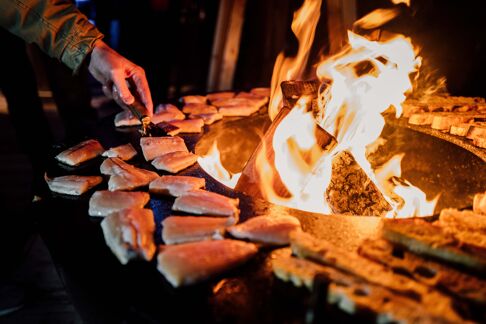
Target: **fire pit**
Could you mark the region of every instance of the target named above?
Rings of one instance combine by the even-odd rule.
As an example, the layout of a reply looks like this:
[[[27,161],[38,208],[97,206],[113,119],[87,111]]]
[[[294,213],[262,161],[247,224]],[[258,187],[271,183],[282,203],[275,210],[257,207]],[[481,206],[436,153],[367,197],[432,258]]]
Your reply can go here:
[[[299,220],[302,230],[289,233],[291,247],[275,248],[258,244],[258,254],[246,264],[197,284],[174,288],[157,270],[158,260],[134,261],[122,266],[107,246],[99,219],[87,217],[89,195],[71,199],[51,193],[35,206],[43,216],[39,220],[43,236],[72,294],[75,304],[82,310],[87,320],[125,321],[282,322],[304,322],[311,314],[317,323],[320,314],[333,321],[368,320],[406,320],[457,319],[484,320],[485,284],[482,274],[437,260],[443,251],[455,256],[468,256],[483,267],[483,250],[476,247],[478,254],[468,254],[470,241],[466,244],[435,222],[444,208],[471,209],[474,195],[486,190],[484,149],[472,149],[455,140],[413,127],[400,114],[401,105],[412,85],[409,77],[416,69],[418,61],[410,41],[402,37],[392,37],[377,43],[381,36],[371,39],[350,33],[351,47],[323,61],[317,68],[317,80],[299,81],[307,50],[299,50],[298,57],[288,61],[284,56],[277,59],[269,104],[247,117],[230,117],[206,126],[201,134],[181,135],[188,150],[199,155],[198,163],[176,174],[206,179],[205,190],[235,199],[239,213],[237,223],[243,223],[257,216],[290,216]],[[170,247],[162,238],[162,222],[174,213],[174,197],[152,195],[146,208],[153,212],[155,226],[154,241],[160,253]],[[99,140],[109,147],[130,142],[140,152],[140,136],[136,129],[121,130],[113,126],[113,116],[109,116],[99,124]],[[79,174],[99,174],[100,158],[74,170]],[[142,169],[153,170],[153,165],[139,154],[130,164]],[[459,283],[454,277],[479,286],[477,294],[449,283]],[[47,172],[51,177],[71,172],[54,163]],[[439,244],[430,243],[423,233],[439,233]],[[304,24],[302,33],[308,37],[315,22],[315,16],[310,24]],[[400,231],[411,228],[416,236],[409,238]],[[419,242],[417,251],[409,250],[410,241]],[[206,94],[200,94],[205,103],[213,103]],[[410,240],[397,243],[399,234]],[[313,289],[298,288],[284,280]],[[388,226],[386,235],[381,231],[383,224]],[[297,70],[289,68],[297,62]]]

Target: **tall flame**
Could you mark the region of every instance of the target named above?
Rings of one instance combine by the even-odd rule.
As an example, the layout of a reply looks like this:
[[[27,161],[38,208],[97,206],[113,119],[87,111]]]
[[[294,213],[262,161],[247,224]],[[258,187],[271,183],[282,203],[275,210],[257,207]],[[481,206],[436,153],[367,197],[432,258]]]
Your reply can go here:
[[[241,174],[242,173],[231,174],[223,165],[221,161],[220,153],[217,146],[217,141],[215,141],[211,147],[205,155],[198,158],[198,164],[212,177],[221,183],[225,185],[230,188],[234,188],[236,185]]]
[[[305,113],[301,102],[289,113],[276,129],[273,142],[273,148],[275,152],[275,168],[290,194],[290,198],[276,197],[274,193],[268,194],[271,189],[264,184],[261,189],[265,192],[272,202],[311,211],[329,212],[329,207],[324,198],[326,189],[332,174],[332,158],[341,152],[346,151],[350,153],[369,178],[383,194],[384,198],[393,209],[386,216],[393,217],[404,217],[430,215],[433,211],[437,198],[431,202],[427,201],[424,193],[407,181],[400,178],[399,163],[392,163],[394,172],[379,180],[366,157],[366,148],[378,139],[385,124],[383,112],[393,105],[397,117],[401,115],[401,104],[405,99],[407,93],[412,90],[412,84],[409,76],[420,66],[421,60],[416,55],[410,39],[400,35],[383,42],[371,41],[349,31],[349,45],[336,55],[325,60],[318,65],[316,72],[319,79],[327,83],[331,80],[330,87],[323,87],[318,99],[319,111],[317,121],[321,127],[335,137],[338,145],[323,151],[314,140],[308,139],[315,122],[310,113]],[[301,158],[302,150],[315,152],[312,159],[304,164]]]
[[[312,45],[314,40],[315,30],[320,16],[321,0],[305,0],[301,8],[294,13],[291,29],[296,36],[299,44],[298,51],[295,57],[286,57],[284,52],[279,53],[274,65],[271,83],[271,94],[269,104],[269,116],[273,120],[281,107],[282,99],[282,93],[280,87],[281,82],[287,80],[295,80],[301,78],[305,70],[309,56],[309,50]]]
[[[330,213],[332,209],[326,200],[326,191],[331,181],[333,160],[341,152],[349,152],[392,209],[385,216],[390,217],[406,217],[432,215],[439,196],[428,202],[425,193],[401,177],[400,164],[404,154],[398,155],[375,171],[366,157],[366,149],[375,145],[385,125],[383,113],[392,106],[397,117],[401,116],[403,102],[412,89],[411,74],[417,71],[421,63],[421,58],[417,56],[410,39],[398,34],[384,41],[374,41],[348,31],[349,44],[339,53],[318,64],[315,74],[323,83],[317,95],[318,112],[316,117],[308,108],[313,105],[310,97],[302,97],[275,128],[271,144],[274,154],[274,161],[270,161],[265,147],[257,156],[255,164],[258,172],[260,191],[265,198],[273,203],[315,212]],[[305,0],[304,4],[294,15],[292,29],[299,39],[299,50],[295,58],[286,58],[281,52],[276,61],[272,78],[272,92],[269,107],[270,118],[274,119],[281,107],[282,95],[279,85],[282,81],[299,79],[306,67],[309,49],[312,44],[321,4],[319,0]],[[199,158],[201,166],[216,178],[232,187],[232,176],[222,167],[215,144],[209,157]],[[394,17],[395,11],[376,12],[361,22],[365,26],[377,26]],[[322,148],[316,138],[316,127],[321,127],[334,137],[338,144]],[[277,175],[286,192],[274,187]],[[273,162],[276,175],[270,168]]]

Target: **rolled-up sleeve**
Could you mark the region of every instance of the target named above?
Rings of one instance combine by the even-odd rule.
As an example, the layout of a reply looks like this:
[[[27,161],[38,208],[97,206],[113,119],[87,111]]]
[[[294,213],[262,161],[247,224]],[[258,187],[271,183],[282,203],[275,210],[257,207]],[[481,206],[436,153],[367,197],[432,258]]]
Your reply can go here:
[[[86,57],[91,51],[96,40],[103,38],[103,34],[91,23],[85,15],[81,13],[73,3],[69,1],[55,0],[0,0],[0,25],[29,43],[33,42],[39,45],[42,50],[46,52],[49,56],[57,58],[70,68],[76,73]]]

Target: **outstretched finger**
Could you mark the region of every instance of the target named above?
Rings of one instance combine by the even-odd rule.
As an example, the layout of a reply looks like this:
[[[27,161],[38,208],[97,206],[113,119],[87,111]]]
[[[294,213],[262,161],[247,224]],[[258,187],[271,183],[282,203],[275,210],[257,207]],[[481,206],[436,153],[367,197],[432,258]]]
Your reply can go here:
[[[143,69],[137,69],[131,77],[134,84],[136,88],[137,93],[140,99],[145,106],[150,116],[154,115],[153,114],[153,103],[149,86]]]
[[[123,75],[124,74],[114,72],[113,75],[113,80],[112,80],[117,91],[120,99],[123,103],[127,105],[131,105],[135,100],[129,89],[126,81]]]

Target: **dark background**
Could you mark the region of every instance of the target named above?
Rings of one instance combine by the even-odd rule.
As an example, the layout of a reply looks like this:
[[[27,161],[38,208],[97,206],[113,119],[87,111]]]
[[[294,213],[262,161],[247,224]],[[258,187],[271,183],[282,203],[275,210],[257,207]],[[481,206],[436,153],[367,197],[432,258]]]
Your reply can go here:
[[[200,1],[141,0],[135,1],[93,0],[77,2],[79,6],[93,19],[113,47],[146,69],[155,101],[159,101],[186,93],[205,92],[219,1],[204,0]],[[435,77],[446,76],[449,93],[453,95],[476,96],[486,96],[485,66],[483,59],[486,55],[486,29],[483,21],[484,15],[480,1],[466,1],[412,0],[410,8],[400,5],[403,11],[401,16],[383,27],[410,36],[414,43],[421,48],[420,54],[424,59],[423,71]],[[295,54],[297,42],[290,28],[293,12],[301,6],[303,0],[247,0],[239,57],[235,72],[234,89],[242,89],[269,85],[275,59],[279,52],[283,50],[289,55]],[[328,52],[326,5],[324,0],[309,63],[308,79],[313,77],[313,64]],[[358,18],[375,9],[393,6],[390,0],[359,0],[357,4]]]

